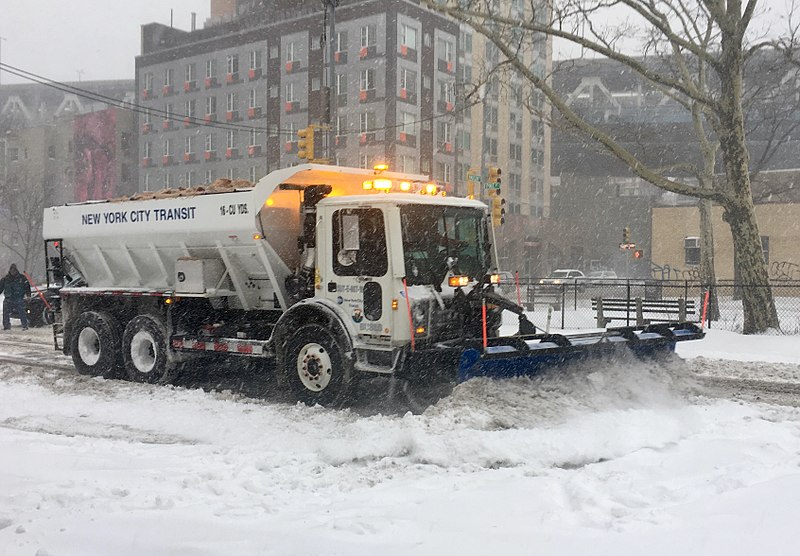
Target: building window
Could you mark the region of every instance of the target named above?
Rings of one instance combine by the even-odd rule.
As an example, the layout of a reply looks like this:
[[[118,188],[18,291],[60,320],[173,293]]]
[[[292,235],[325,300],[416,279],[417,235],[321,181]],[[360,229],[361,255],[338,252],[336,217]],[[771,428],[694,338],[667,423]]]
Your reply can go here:
[[[448,122],[444,122],[440,121],[438,124],[438,134],[440,143],[451,143],[451,124]]]
[[[217,110],[216,103],[216,97],[212,96],[206,98],[206,115],[215,115]]]
[[[405,68],[400,68],[400,87],[404,89],[409,92],[416,92],[416,83],[417,75],[415,71]]]
[[[369,168],[369,159],[368,155],[364,154],[360,154],[359,157],[359,167],[363,169]]]
[[[150,175],[151,174],[147,173],[144,176],[144,191],[150,191]]]
[[[439,81],[439,85],[440,99],[443,102],[450,103],[454,103],[454,88],[453,83],[445,81]]]
[[[313,77],[311,81],[311,90],[314,91],[319,91],[321,86],[320,79],[317,77]]]
[[[640,179],[636,177],[631,177],[629,178],[617,178],[616,182],[617,188],[617,195],[620,197],[633,197],[642,195],[642,184]]]
[[[249,92],[249,107],[252,108],[258,107],[258,93],[257,89],[251,89]]]
[[[148,91],[152,91],[154,86],[154,74],[151,72],[146,72],[144,75],[144,89]]]
[[[210,79],[216,77],[216,59],[210,59],[206,60],[205,67],[205,73],[206,71],[205,77]]]
[[[258,145],[258,133],[259,133],[257,129],[254,128],[250,130],[250,141],[249,145],[252,146]]]
[[[214,152],[215,150],[215,146],[214,137],[213,133],[208,133],[205,137],[205,151],[208,152]]]
[[[260,69],[262,64],[261,57],[261,50],[254,50],[249,52],[249,69]]]
[[[194,184],[194,171],[186,171],[184,175],[184,184],[182,184],[186,187],[192,187]]]
[[[205,184],[209,184],[213,183],[214,179],[214,174],[213,170],[209,169],[208,168],[205,172]]]
[[[292,62],[296,60],[295,54],[296,46],[295,42],[291,41],[286,44],[285,53],[286,51],[286,62]]]
[[[471,150],[471,133],[461,129],[458,133],[458,147],[465,150]]]
[[[700,237],[686,237],[684,241],[685,261],[685,265],[700,265]]]
[[[226,145],[228,149],[232,149],[236,148],[237,138],[237,132],[234,130],[227,130],[227,141]]]
[[[184,139],[185,146],[184,153],[187,154],[193,154],[194,152],[194,136],[190,135],[187,135]]]
[[[163,176],[164,176],[164,187],[167,188],[171,188],[172,186],[172,177],[170,173],[166,172],[165,172]]]
[[[411,49],[417,49],[417,29],[411,26],[403,24],[401,27],[401,45]]]
[[[293,102],[295,101],[294,90],[294,83],[291,82],[286,84],[285,89],[285,101],[288,102]]]
[[[402,172],[409,173],[413,173],[417,171],[417,160],[414,156],[401,155],[400,160],[400,168]]]
[[[344,136],[347,132],[347,117],[344,115],[337,115],[336,119],[335,128],[335,136]]]
[[[361,39],[360,46],[363,48],[365,48],[376,45],[375,29],[375,25],[367,25],[361,27]]]
[[[171,156],[172,152],[171,141],[172,140],[168,138],[163,140],[163,156]]]
[[[401,112],[401,119],[400,131],[407,134],[415,135],[415,129],[416,117],[414,113],[403,111],[405,112]]]
[[[361,71],[360,84],[360,88],[362,91],[373,90],[375,87],[375,69],[365,69]]]
[[[237,103],[238,105],[237,98],[237,93],[226,93],[226,108],[227,112],[232,112],[236,111]]]
[[[164,72],[164,86],[172,86],[174,83],[174,70],[171,68],[166,68]]]
[[[227,74],[234,75],[238,74],[239,70],[239,66],[238,55],[234,54],[230,54],[232,55],[227,55],[226,64]]]
[[[367,112],[362,112],[360,115],[360,132],[365,133],[370,132],[375,129],[376,125],[376,117],[375,112],[371,111]]]
[[[227,176],[229,180],[235,180],[237,175],[236,174],[236,169],[232,167],[229,167],[227,171]]]
[[[151,152],[152,148],[152,143],[148,141],[143,143],[143,158],[147,159],[151,158],[152,154]]]
[[[347,41],[348,36],[347,31],[337,31],[336,43],[335,47],[337,52],[343,52],[347,50],[348,40]]]
[[[277,98],[279,94],[279,89],[277,85],[271,85],[269,89],[270,98]]]
[[[454,51],[453,44],[449,41],[442,39],[438,39],[437,44],[438,55],[440,59],[442,59],[448,62],[452,62],[454,58]]]
[[[459,35],[459,47],[462,53],[472,53],[472,34],[461,31]]]
[[[336,95],[347,95],[347,74],[339,73],[336,76]]]
[[[196,78],[195,63],[188,63],[185,68],[185,82],[190,83],[195,82]]]
[[[275,59],[279,58],[279,47],[277,46],[271,46],[269,50],[269,55],[270,59]]]
[[[762,251],[766,263],[768,266],[770,261],[769,256],[769,236],[761,236],[761,241]]]
[[[253,166],[249,167],[249,180],[252,184],[256,182],[258,178],[257,172],[257,168],[256,166]]]
[[[192,119],[196,117],[196,99],[192,99],[185,101],[185,108],[184,113],[186,117]]]

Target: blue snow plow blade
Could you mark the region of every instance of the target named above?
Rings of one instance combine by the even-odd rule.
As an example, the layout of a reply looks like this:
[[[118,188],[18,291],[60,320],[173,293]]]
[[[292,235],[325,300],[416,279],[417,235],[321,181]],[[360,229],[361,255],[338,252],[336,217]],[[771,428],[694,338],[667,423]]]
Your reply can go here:
[[[706,335],[695,323],[660,324],[643,327],[627,327],[607,329],[601,332],[571,335],[547,334],[490,338],[486,348],[470,346],[461,353],[458,372],[458,383],[475,377],[506,378],[535,375],[557,366],[591,358],[607,357],[622,350],[629,350],[637,356],[645,358],[673,352],[678,341],[701,339]]]

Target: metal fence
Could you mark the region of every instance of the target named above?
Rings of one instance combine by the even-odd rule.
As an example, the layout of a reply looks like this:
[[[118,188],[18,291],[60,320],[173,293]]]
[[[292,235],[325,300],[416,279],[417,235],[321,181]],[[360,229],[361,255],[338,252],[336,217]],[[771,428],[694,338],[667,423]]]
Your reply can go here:
[[[708,311],[706,327],[741,332],[743,322],[742,293],[745,288],[757,287],[734,282],[719,282],[711,287],[698,281],[622,279],[580,279],[558,284],[543,283],[541,278],[519,278],[516,283],[501,283],[500,292],[515,302],[520,301],[529,313],[531,320],[539,327],[574,329],[597,328],[600,313],[609,326],[635,325],[642,319],[652,322],[678,320],[679,314],[688,320],[697,322],[701,320],[706,291],[715,291],[718,303],[718,311]],[[782,333],[800,335],[800,281],[781,281],[770,284],[778,315]]]

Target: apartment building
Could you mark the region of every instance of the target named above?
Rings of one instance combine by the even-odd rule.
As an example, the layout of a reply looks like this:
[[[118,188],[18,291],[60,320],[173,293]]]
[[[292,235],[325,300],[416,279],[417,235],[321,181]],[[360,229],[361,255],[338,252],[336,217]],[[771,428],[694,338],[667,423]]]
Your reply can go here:
[[[137,58],[137,88],[140,103],[148,109],[140,117],[140,189],[194,185],[221,177],[256,180],[270,170],[298,163],[296,132],[311,123],[327,122],[327,49],[321,40],[326,30],[323,14],[316,2],[313,9],[279,2],[258,6],[232,20],[189,33],[156,24],[144,25],[142,32],[143,54]],[[387,162],[396,168],[435,174],[451,190],[456,159],[452,90],[455,77],[455,46],[458,30],[452,22],[431,13],[410,2],[367,2],[342,2],[336,11],[335,81],[330,88],[335,100],[333,156],[338,164],[369,167],[378,162]],[[317,143],[318,158],[323,144]]]

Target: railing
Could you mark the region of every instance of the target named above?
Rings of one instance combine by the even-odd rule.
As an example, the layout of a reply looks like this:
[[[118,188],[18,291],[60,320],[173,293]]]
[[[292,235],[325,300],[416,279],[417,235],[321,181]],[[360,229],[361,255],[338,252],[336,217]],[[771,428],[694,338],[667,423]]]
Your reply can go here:
[[[558,284],[542,284],[539,278],[519,277],[519,297],[536,325],[543,328],[549,317],[552,327],[566,329],[596,328],[596,302],[593,310],[592,299],[612,299],[627,300],[634,306],[637,298],[643,300],[686,300],[698,308],[695,315],[690,315],[691,320],[700,322],[706,291],[716,293],[717,306],[709,308],[706,323],[707,327],[741,332],[743,321],[742,294],[745,289],[758,287],[730,281],[720,281],[711,286],[692,280],[612,279],[594,279],[588,278],[573,280]],[[775,303],[782,333],[800,335],[800,281],[775,281],[769,286]],[[500,291],[512,301],[517,302],[518,294],[515,283],[501,284]],[[612,322],[610,326],[626,324],[624,318],[619,322]],[[635,323],[635,312],[630,318]]]

